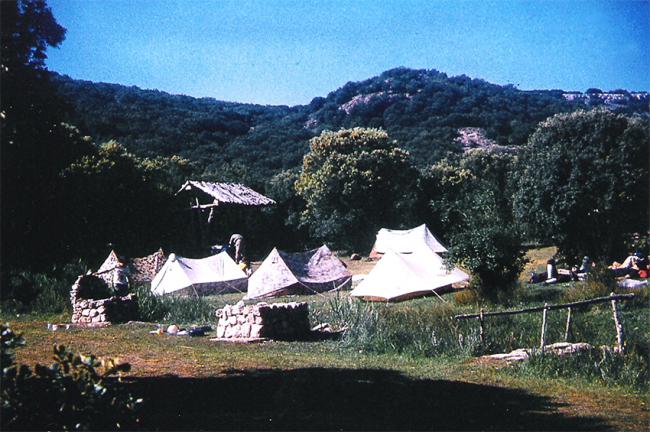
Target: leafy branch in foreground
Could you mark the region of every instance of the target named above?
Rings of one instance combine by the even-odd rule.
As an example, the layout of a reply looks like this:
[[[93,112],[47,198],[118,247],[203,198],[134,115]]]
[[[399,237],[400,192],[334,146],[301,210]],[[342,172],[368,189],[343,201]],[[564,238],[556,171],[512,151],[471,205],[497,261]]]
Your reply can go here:
[[[69,351],[62,345],[54,346],[54,363],[49,367],[36,365],[33,372],[28,366],[15,364],[14,349],[24,344],[22,337],[14,332],[8,325],[2,325],[2,430],[10,430],[104,430],[125,428],[131,429],[138,423],[137,412],[142,400],[134,397],[119,387],[119,375],[130,370],[130,365],[113,358],[99,359],[93,355],[87,356]],[[111,378],[118,375],[117,382]]]

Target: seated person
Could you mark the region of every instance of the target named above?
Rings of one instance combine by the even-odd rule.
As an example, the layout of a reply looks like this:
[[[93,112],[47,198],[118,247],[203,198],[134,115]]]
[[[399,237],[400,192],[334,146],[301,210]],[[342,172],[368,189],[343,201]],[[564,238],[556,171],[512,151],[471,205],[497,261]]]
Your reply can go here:
[[[573,280],[584,280],[594,264],[588,256],[584,256],[581,264],[579,268],[574,267],[571,272]]]
[[[552,258],[547,261],[547,268],[546,272],[539,273],[533,272],[529,281],[530,284],[543,282],[546,284],[551,284],[570,281],[571,277],[570,271],[566,270],[558,270],[557,268],[555,259]]]
[[[639,277],[639,272],[644,270],[647,275],[648,262],[647,259],[641,251],[637,251],[625,259],[623,263],[614,262],[609,268],[615,277],[632,277],[634,278]]]
[[[550,284],[557,283],[559,274],[556,265],[556,261],[552,258],[547,261],[547,279],[543,282],[546,284]]]

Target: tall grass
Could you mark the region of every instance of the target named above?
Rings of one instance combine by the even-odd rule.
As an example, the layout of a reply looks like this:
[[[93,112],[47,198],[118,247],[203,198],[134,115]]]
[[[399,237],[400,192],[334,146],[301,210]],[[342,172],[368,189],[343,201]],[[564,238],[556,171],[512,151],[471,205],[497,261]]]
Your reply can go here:
[[[520,348],[534,348],[540,345],[542,313],[485,318],[485,343],[480,342],[478,320],[454,320],[454,315],[469,311],[466,307],[431,299],[421,299],[395,304],[363,302],[346,296],[336,295],[311,314],[312,321],[328,322],[334,326],[348,328],[341,342],[343,347],[373,353],[394,353],[412,356],[474,356],[483,354],[507,352]],[[612,355],[610,351],[604,350],[562,359],[551,356],[541,357],[534,356],[525,366],[520,366],[517,373],[549,376],[580,377],[586,380],[627,386],[644,390],[648,385],[648,363],[650,359],[650,329],[647,325],[650,315],[647,306],[630,303],[621,305],[621,316],[625,327],[627,352],[624,356]],[[613,346],[617,340],[610,303],[574,309],[572,316],[573,341],[586,342],[596,346]],[[548,311],[546,344],[564,341],[567,310]],[[537,302],[517,306],[539,306]]]
[[[179,324],[204,324],[213,321],[216,308],[207,300],[201,297],[185,297],[163,296],[156,296],[152,294],[148,286],[145,285],[136,287],[135,291],[137,295],[140,319],[149,322],[159,322]]]
[[[593,350],[565,357],[534,355],[527,361],[514,366],[514,373],[525,376],[539,376],[558,377],[579,380],[598,382],[608,385],[624,386],[643,391],[649,388],[650,373],[647,352],[643,353],[634,348],[623,356],[607,349]]]
[[[3,287],[1,307],[3,313],[57,313],[70,312],[71,308],[70,301],[70,289],[78,275],[86,272],[86,266],[81,260],[58,267],[54,267],[47,273],[37,273],[24,271],[20,272],[10,272],[8,279],[8,286]]]
[[[408,307],[402,305],[378,303],[365,303],[349,297],[342,297],[337,295],[326,304],[319,319],[329,322],[335,326],[348,328],[342,342],[345,346],[373,353],[396,353],[414,356],[453,355],[467,355],[478,351],[478,330],[469,328],[466,324],[453,319],[454,308],[445,303],[416,303]]]

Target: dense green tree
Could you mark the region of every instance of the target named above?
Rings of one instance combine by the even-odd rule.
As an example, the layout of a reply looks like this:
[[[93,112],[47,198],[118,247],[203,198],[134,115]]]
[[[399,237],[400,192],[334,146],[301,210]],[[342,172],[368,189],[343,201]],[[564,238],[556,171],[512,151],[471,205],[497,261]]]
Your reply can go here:
[[[207,98],[200,99],[117,85],[74,80],[60,76],[53,78],[60,93],[74,108],[67,120],[101,143],[115,138],[135,154],[145,157],[180,155],[197,163],[199,171],[219,171],[223,164],[244,163],[257,175],[256,181],[267,181],[280,171],[299,168],[309,140],[323,131],[357,127],[381,127],[409,153],[418,167],[423,168],[460,150],[454,142],[458,128],[473,126],[485,129],[485,135],[503,145],[518,146],[523,144],[539,122],[556,113],[571,111],[584,105],[584,100],[566,101],[560,91],[521,91],[511,86],[501,86],[466,77],[450,77],[437,71],[397,68],[360,82],[350,83],[322,98],[315,98],[309,105],[289,107],[285,106],[268,106],[223,102]],[[648,98],[630,98],[616,110],[648,112]]]
[[[175,220],[176,210],[172,196],[174,190],[171,185],[176,179],[174,174],[185,169],[186,161],[176,158],[151,160],[139,158],[127,152],[125,148],[115,141],[109,141],[96,148],[92,154],[85,155],[61,171],[62,190],[60,196],[67,212],[61,242],[56,249],[66,257],[83,256],[92,263],[104,257],[111,247],[117,248],[119,252],[128,256],[142,256],[162,246],[181,246],[180,229],[181,222]]]
[[[1,202],[2,260],[2,274],[6,274],[6,267],[46,265],[58,252],[50,246],[53,234],[59,232],[62,216],[57,195],[59,184],[57,176],[60,170],[77,157],[91,150],[90,143],[80,138],[76,130],[62,123],[65,106],[58,98],[52,86],[44,63],[47,46],[58,46],[64,39],[65,29],[58,24],[44,0],[0,1],[1,14],[2,52],[0,72],[1,96],[0,100],[1,170],[2,198]]]
[[[648,171],[650,143],[649,120],[636,117],[629,117],[602,110],[557,115],[541,123],[528,142],[519,169],[519,182],[516,195],[516,211],[529,236],[558,245],[561,253],[571,260],[585,254],[600,258],[620,257],[624,252],[624,241],[627,233],[648,232]]]
[[[397,147],[390,141],[386,132],[376,129],[355,128],[336,132],[326,131],[310,141],[310,152],[305,156],[302,171],[296,185],[297,192],[305,201],[306,207],[301,216],[302,222],[308,226],[312,236],[336,246],[357,250],[365,250],[370,247],[377,229],[383,226],[398,228],[410,225],[417,173],[411,162],[407,152]]]
[[[480,150],[473,150],[461,157],[440,161],[424,174],[420,182],[421,196],[428,207],[429,214],[428,223],[450,247],[450,259],[470,271],[474,275],[473,284],[487,299],[496,300],[499,293],[509,288],[522,270],[524,262],[524,250],[522,246],[522,236],[513,220],[512,205],[512,183],[510,179],[516,158],[511,154]]]
[[[499,292],[506,292],[517,279],[522,270],[525,263],[525,251],[522,245],[522,237],[518,230],[511,224],[511,218],[505,217],[499,207],[499,198],[490,188],[483,190],[475,190],[464,195],[455,204],[465,210],[462,225],[450,230],[450,260],[459,263],[473,274],[474,279],[471,284],[490,300],[497,300]]]
[[[305,207],[305,202],[296,192],[294,185],[299,178],[300,171],[296,169],[292,170],[286,170],[274,175],[267,184],[266,195],[270,197],[276,201],[276,205],[270,208],[270,211],[274,217],[273,230],[268,234],[275,239],[274,244],[279,247],[291,250],[297,250],[301,246],[308,247],[317,245],[311,245],[307,243],[308,233],[306,227],[300,225],[300,214]]]

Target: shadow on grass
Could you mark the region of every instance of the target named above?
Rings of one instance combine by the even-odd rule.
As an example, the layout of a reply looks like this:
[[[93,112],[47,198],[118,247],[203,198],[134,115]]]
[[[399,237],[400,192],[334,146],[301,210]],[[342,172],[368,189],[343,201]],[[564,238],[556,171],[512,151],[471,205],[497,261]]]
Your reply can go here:
[[[559,406],[549,399],[518,390],[451,381],[411,379],[398,372],[382,370],[308,368],[286,371],[282,370],[232,371],[229,376],[210,378],[186,378],[168,377],[134,378],[128,383],[134,396],[145,398],[145,405],[141,412],[141,428],[149,430],[436,430],[606,430],[611,429],[602,419],[590,417],[569,417],[558,412]]]

